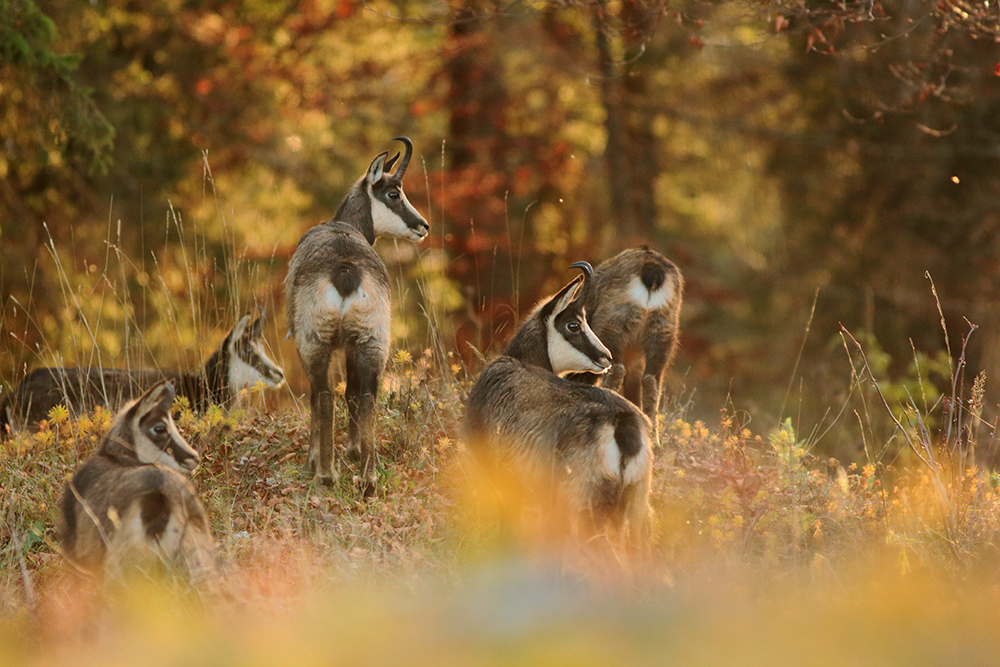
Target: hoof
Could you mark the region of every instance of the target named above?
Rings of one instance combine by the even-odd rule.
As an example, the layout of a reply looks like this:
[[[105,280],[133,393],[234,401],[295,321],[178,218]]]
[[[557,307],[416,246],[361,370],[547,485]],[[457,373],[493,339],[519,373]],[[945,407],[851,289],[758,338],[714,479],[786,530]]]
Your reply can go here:
[[[316,483],[321,485],[329,487],[335,485],[335,479],[333,476],[325,475],[316,475],[315,478]]]
[[[366,500],[374,496],[376,491],[376,480],[372,479],[367,481],[359,481],[358,486],[364,500]]]

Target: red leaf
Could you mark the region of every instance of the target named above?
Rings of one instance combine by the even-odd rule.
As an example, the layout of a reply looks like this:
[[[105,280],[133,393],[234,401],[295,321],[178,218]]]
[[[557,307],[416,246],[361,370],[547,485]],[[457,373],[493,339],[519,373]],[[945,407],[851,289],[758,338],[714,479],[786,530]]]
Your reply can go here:
[[[696,36],[692,36],[689,41],[689,44],[696,47],[700,49],[704,48],[705,44],[701,39]]]
[[[1000,76],[1000,64],[999,62],[994,71],[995,73],[995,75]]]

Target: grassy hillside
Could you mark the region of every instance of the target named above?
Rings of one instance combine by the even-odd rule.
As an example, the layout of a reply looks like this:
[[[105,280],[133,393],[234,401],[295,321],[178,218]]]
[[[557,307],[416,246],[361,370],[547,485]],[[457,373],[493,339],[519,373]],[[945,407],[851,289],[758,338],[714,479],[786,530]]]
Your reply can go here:
[[[498,503],[463,456],[456,430],[468,379],[461,368],[438,369],[430,353],[415,360],[401,353],[392,362],[390,387],[381,396],[377,433],[381,448],[381,487],[375,500],[359,502],[348,475],[332,490],[299,478],[308,430],[307,415],[298,407],[275,410],[256,392],[236,412],[178,413],[179,427],[205,458],[193,477],[213,521],[222,575],[215,591],[190,590],[182,577],[143,572],[107,585],[100,598],[66,568],[58,554],[54,525],[61,488],[81,460],[94,450],[111,417],[104,411],[73,421],[57,413],[43,431],[5,442],[0,459],[3,528],[0,534],[0,664],[122,663],[141,655],[161,664],[360,664],[583,663],[682,661],[687,664],[953,664],[995,656],[1000,640],[991,620],[1000,595],[996,544],[1000,502],[996,476],[973,465],[961,414],[950,414],[955,427],[932,437],[918,426],[931,415],[903,415],[897,437],[910,443],[898,461],[848,465],[815,457],[788,421],[770,432],[753,433],[745,413],[721,413],[717,424],[688,423],[683,406],[664,416],[652,498],[656,516],[652,551],[646,555],[554,542],[540,517]],[[338,442],[345,440],[346,408],[337,404]]]

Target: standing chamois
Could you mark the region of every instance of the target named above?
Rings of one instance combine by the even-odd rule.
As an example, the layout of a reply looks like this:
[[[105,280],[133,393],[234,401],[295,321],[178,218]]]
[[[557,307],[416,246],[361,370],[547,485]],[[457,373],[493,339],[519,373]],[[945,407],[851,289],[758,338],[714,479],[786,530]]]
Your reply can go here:
[[[181,562],[194,581],[202,580],[214,571],[214,547],[206,514],[187,477],[199,463],[199,456],[178,432],[170,413],[175,394],[171,382],[164,380],[157,383],[117,415],[98,452],[83,465],[66,485],[62,503],[61,542],[64,554],[72,563],[87,571],[99,572],[108,567],[117,568],[128,562],[153,559],[168,562]]]
[[[612,391],[564,379],[561,375],[572,372],[606,373],[612,364],[611,354],[589,327],[582,298],[577,298],[582,286],[585,292],[594,272],[587,262],[573,264],[585,272],[553,296],[539,304],[523,323],[502,355],[485,369],[469,393],[464,431],[471,450],[495,472],[512,467],[514,476],[525,478],[519,487],[530,493],[550,494],[559,508],[565,510],[579,535],[587,538],[609,527],[621,531],[627,520],[632,535],[644,541],[648,536],[651,509],[648,500],[651,479],[652,459],[649,421],[636,406]]]
[[[673,359],[678,344],[680,311],[682,302],[683,280],[680,270],[660,253],[642,246],[624,251],[599,265],[592,282],[584,291],[582,297],[590,324],[595,333],[611,352],[614,363],[610,372],[601,379],[601,386],[617,391],[641,408],[653,424],[654,441],[658,441],[657,418],[663,373]],[[600,379],[593,372],[570,376],[574,380],[594,384]]]
[[[389,273],[373,247],[376,236],[389,235],[419,242],[428,235],[429,225],[407,200],[402,188],[402,179],[412,155],[412,143],[406,137],[399,137],[406,150],[395,173],[389,172],[399,155],[387,160],[387,151],[375,157],[364,176],[353,185],[333,218],[305,232],[291,259],[286,280],[286,304],[289,335],[294,337],[298,354],[310,381],[310,440],[306,471],[323,484],[333,484],[336,467],[333,445],[333,400],[328,377],[333,350],[344,348],[346,360],[346,398],[349,414],[348,455],[360,461],[360,487],[366,498],[375,492],[377,458],[374,445],[374,408],[381,377],[389,356],[391,313]]]
[[[260,316],[248,327],[250,315],[244,315],[209,359],[201,373],[186,373],[148,369],[49,367],[34,369],[0,404],[0,439],[4,439],[10,429],[37,428],[38,423],[48,418],[49,410],[58,405],[63,405],[74,415],[84,414],[100,404],[115,411],[163,378],[170,380],[177,389],[177,394],[187,398],[192,408],[201,411],[213,404],[227,405],[235,400],[240,390],[262,383],[275,389],[285,381],[283,371],[265,353],[261,340],[266,315],[262,310]]]

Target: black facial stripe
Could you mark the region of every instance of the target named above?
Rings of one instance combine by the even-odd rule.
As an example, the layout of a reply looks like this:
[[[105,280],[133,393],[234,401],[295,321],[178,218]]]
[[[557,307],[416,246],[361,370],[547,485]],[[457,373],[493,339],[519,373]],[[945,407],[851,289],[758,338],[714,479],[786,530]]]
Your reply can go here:
[[[174,460],[181,464],[190,459],[195,459],[197,455],[194,455],[186,449],[182,447],[171,437],[165,450]]]
[[[264,359],[262,354],[253,343],[245,339],[240,339],[235,347],[235,351],[239,359],[251,367],[262,376],[267,377],[275,375],[275,371]]]
[[[591,338],[587,335],[583,310],[577,300],[554,318],[554,325],[558,333],[571,345],[591,360],[596,362],[606,356],[593,342]],[[574,321],[579,323],[579,330],[575,332],[567,331],[567,325]]]
[[[429,230],[429,226],[425,219],[406,201],[402,186],[401,179],[396,178],[395,174],[384,178],[372,185],[372,195],[381,200],[386,207],[400,218],[409,229],[421,231]],[[391,191],[398,191],[400,197],[391,199],[387,194]]]

